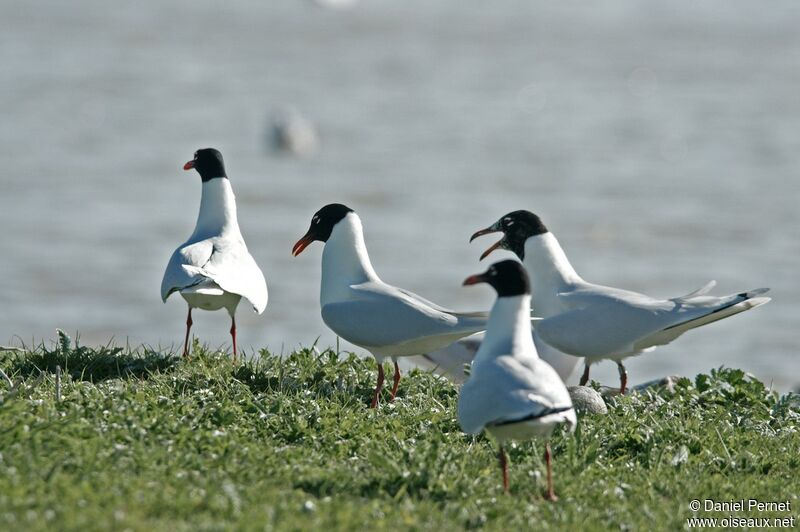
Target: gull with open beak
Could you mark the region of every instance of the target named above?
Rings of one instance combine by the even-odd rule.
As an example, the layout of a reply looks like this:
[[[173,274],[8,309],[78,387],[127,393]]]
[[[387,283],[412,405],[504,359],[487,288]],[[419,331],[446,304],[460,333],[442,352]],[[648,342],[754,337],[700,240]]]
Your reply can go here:
[[[539,358],[530,331],[531,292],[528,277],[522,265],[514,260],[505,260],[491,266],[485,273],[468,277],[463,285],[487,283],[497,291],[497,299],[492,309],[485,336],[475,356],[469,378],[460,391],[458,403],[458,419],[463,431],[475,435],[486,429],[499,443],[499,460],[502,471],[504,491],[509,491],[507,459],[503,448],[505,441],[535,438],[548,439],[555,427],[564,423],[573,431],[577,421],[571,398],[564,384],[552,367]],[[550,445],[545,443],[545,457],[547,472],[547,499],[556,500],[553,486]]]
[[[231,319],[230,333],[232,338],[233,360],[235,364],[237,355],[235,311],[242,297],[246,298],[258,314],[262,313],[267,305],[268,293],[264,276],[249,252],[239,229],[235,197],[225,170],[221,153],[215,149],[207,148],[196,151],[193,159],[184,165],[184,170],[194,169],[201,175],[202,191],[199,213],[194,231],[190,237],[174,251],[165,271],[161,286],[161,296],[164,303],[173,292],[179,292],[188,305],[188,311],[183,356],[189,357],[189,336],[192,323],[192,309],[215,310],[225,308]]]
[[[292,255],[297,256],[314,241],[321,241],[325,243],[322,255],[320,300],[322,319],[338,336],[369,351],[378,361],[378,379],[370,406],[377,407],[384,380],[383,362],[387,357],[393,359],[395,371],[391,399],[396,395],[400,379],[397,357],[418,355],[440,348],[460,338],[485,329],[488,316],[486,312],[470,313],[459,313],[444,308],[406,290],[389,285],[379,278],[370,261],[364,239],[361,220],[353,210],[342,204],[328,204],[314,214],[308,232],[293,246]]]
[[[763,288],[720,297],[706,295],[715,285],[714,280],[686,295],[669,299],[657,299],[635,292],[586,282],[575,271],[555,236],[547,229],[538,216],[526,210],[510,212],[488,228],[476,232],[470,240],[489,233],[500,232],[504,235],[481,255],[481,260],[497,249],[511,250],[523,262],[532,282],[534,307],[543,320],[535,324],[534,337],[537,347],[544,343],[563,353],[585,358],[585,368],[580,384],[588,383],[590,365],[605,359],[615,360],[620,376],[620,393],[625,393],[627,385],[627,372],[622,362],[625,358],[647,352],[673,341],[687,331],[762,305],[770,301],[769,297],[760,297],[769,289]]]

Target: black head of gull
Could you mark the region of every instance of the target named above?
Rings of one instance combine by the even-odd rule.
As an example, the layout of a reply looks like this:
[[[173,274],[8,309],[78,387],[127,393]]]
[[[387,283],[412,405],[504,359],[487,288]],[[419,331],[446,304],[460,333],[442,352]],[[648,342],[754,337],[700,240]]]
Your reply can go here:
[[[478,231],[471,236],[470,242],[480,236],[496,232],[502,232],[503,236],[500,240],[485,251],[480,258],[482,260],[497,248],[506,249],[516,254],[520,260],[524,259],[524,248],[525,242],[528,238],[549,232],[537,215],[527,210],[518,210],[507,214],[490,227]]]
[[[509,297],[530,294],[530,285],[527,273],[521,263],[511,259],[498,262],[489,267],[487,271],[481,274],[472,275],[465,280],[463,285],[472,285],[480,283],[487,283],[497,291],[498,297]]]
[[[319,241],[326,242],[332,233],[334,226],[342,220],[348,213],[355,212],[344,204],[333,203],[325,206],[315,213],[311,221],[309,229],[303,237],[297,241],[292,250],[293,256],[297,256],[309,245],[315,241]]]
[[[227,178],[222,155],[218,150],[211,148],[200,149],[195,152],[193,160],[187,162],[184,166],[184,170],[195,169],[200,175],[203,183],[215,178]]]

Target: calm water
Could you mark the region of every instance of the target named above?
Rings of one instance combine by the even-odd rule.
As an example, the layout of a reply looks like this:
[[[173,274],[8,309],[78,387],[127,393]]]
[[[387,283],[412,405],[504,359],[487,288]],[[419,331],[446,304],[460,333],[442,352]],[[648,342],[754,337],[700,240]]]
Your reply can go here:
[[[774,301],[765,307],[691,333],[674,344],[628,362],[633,382],[670,373],[692,374],[725,364],[745,368],[783,390],[800,383],[798,359],[800,236],[800,4],[792,0],[758,3],[724,0],[657,3],[631,0],[587,8],[584,2],[519,1],[465,6],[463,2],[365,0],[353,11],[327,11],[303,1],[218,3],[164,0],[114,4],[96,1],[4,2],[0,24],[0,245],[0,343],[50,340],[57,326],[80,336],[88,344],[115,342],[180,347],[186,305],[176,296],[163,306],[159,298],[160,277],[171,251],[192,231],[199,199],[199,177],[180,168],[198,146],[221,148],[238,198],[242,230],[270,285],[270,305],[262,317],[240,308],[240,345],[285,350],[316,340],[327,346],[335,340],[318,315],[320,244],[293,260],[289,251],[316,209],[333,200],[347,203],[361,213],[373,262],[384,279],[456,309],[484,309],[493,301],[488,288],[460,288],[463,278],[486,267],[476,260],[491,239],[468,245],[468,235],[513,209],[527,208],[543,216],[585,278],[663,296],[677,296],[717,278],[717,294],[770,285]],[[318,125],[323,148],[315,157],[299,159],[271,154],[265,141],[270,113],[291,104]],[[195,312],[195,333],[214,346],[229,342],[225,314]],[[614,383],[617,369],[607,362],[592,373]]]

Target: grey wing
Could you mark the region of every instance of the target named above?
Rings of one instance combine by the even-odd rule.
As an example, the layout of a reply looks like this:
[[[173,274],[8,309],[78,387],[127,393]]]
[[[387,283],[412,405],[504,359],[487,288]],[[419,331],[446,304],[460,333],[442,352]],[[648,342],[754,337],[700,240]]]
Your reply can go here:
[[[639,307],[646,307],[650,305],[661,303],[663,300],[658,300],[641,293],[600,285],[586,283],[579,288],[558,294],[558,299],[566,308],[571,309],[584,308],[597,305],[631,305]]]
[[[631,304],[618,301],[608,300],[578,308],[544,319],[536,324],[536,333],[548,344],[563,352],[576,356],[601,357],[613,354],[627,353],[635,350],[634,346],[637,341],[680,320],[680,311],[674,302],[669,301],[641,304]]]
[[[400,295],[404,296],[410,300],[426,306],[438,311],[451,313],[449,310],[417,294],[405,289],[388,285],[384,286],[388,291],[395,292],[395,295]]]
[[[369,298],[327,304],[322,307],[322,317],[324,322],[337,334],[350,342],[363,347],[395,345],[422,338],[444,334],[457,328],[458,320],[453,316],[426,305],[416,304],[407,299],[394,297],[373,295]]]
[[[187,245],[181,246],[173,252],[162,279],[161,288],[161,297],[164,302],[172,293],[207,281],[209,277],[203,273],[201,267],[207,263],[213,252],[213,247],[210,241],[206,240]]]
[[[533,361],[535,367],[509,356],[502,356],[479,366],[473,366],[473,372],[466,384],[462,388],[458,403],[458,417],[460,425],[465,432],[474,434],[480,432],[485,426],[544,415],[553,410],[571,407],[572,403],[566,388],[554,370],[540,360]]]
[[[458,317],[465,318],[469,318],[488,319],[490,312],[488,311],[481,311],[461,312],[452,310],[437,304],[417,294],[402,288],[395,287],[387,285],[390,289],[394,290],[398,294],[405,297],[414,302],[425,305],[435,310]],[[534,320],[538,318],[531,318]]]
[[[575,291],[559,294],[559,299],[572,310],[546,319],[536,325],[537,332],[542,339],[553,347],[575,356],[600,357],[635,353],[654,346],[666,344],[690,328],[714,321],[761,303],[761,298],[755,298],[764,291],[759,290],[722,297],[705,296],[714,285],[713,281],[684,296],[661,300],[633,292],[594,285],[588,285]],[[753,303],[742,304],[749,299]],[[683,324],[690,324],[679,330]],[[673,328],[672,332],[662,333]]]

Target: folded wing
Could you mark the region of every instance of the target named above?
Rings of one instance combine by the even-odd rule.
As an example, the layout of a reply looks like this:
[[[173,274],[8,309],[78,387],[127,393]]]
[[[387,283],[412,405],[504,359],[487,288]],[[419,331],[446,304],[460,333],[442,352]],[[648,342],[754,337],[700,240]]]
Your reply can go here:
[[[486,362],[479,367],[473,367],[473,373],[462,389],[458,405],[458,420],[465,432],[475,434],[488,425],[497,425],[525,419],[534,419],[553,412],[571,408],[572,404],[566,389],[552,368],[538,360],[535,368],[530,367],[527,363],[511,356],[502,356]]]
[[[201,266],[207,263],[213,252],[213,245],[209,239],[191,244],[182,246],[174,251],[165,270],[161,285],[161,297],[164,302],[172,293],[204,283],[209,279],[201,271]]]
[[[346,340],[366,348],[378,346],[400,346],[411,343],[422,345],[436,343],[439,347],[464,336],[485,329],[487,318],[482,315],[475,316],[463,315],[447,310],[407,291],[381,283],[370,282],[351,287],[353,296],[350,300],[326,304],[322,308],[322,318],[331,329]]]
[[[704,296],[713,285],[709,284],[685,296],[664,300],[655,299],[638,293],[592,285],[558,296],[571,310],[544,320],[537,325],[537,332],[545,342],[562,351],[577,356],[602,357],[614,354],[626,355],[668,343],[690,329],[713,322],[767,302],[769,298],[755,297],[767,291],[763,289],[720,297]]]
[[[225,291],[243,296],[250,301],[257,313],[261,314],[267,305],[268,295],[266,282],[262,273],[242,241],[232,241],[214,238],[190,244],[177,249],[172,255],[162,280],[161,297],[165,301],[173,292],[207,284],[209,280],[215,283]]]

